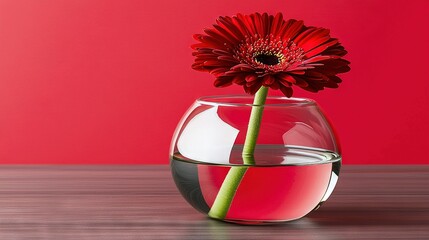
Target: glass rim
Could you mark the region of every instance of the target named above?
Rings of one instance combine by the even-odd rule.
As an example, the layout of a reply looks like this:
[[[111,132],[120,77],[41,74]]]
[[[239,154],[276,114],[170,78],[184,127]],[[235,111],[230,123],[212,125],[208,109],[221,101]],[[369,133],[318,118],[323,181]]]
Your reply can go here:
[[[284,107],[301,106],[312,105],[316,105],[316,101],[312,99],[306,98],[300,98],[290,97],[290,98],[283,96],[267,96],[267,101],[273,100],[277,102],[271,103],[267,103],[267,102],[263,105],[257,105],[253,104],[254,96],[241,94],[242,95],[217,95],[205,96],[199,97],[195,102],[206,105],[219,106],[251,106],[249,107],[256,106],[273,106],[277,107],[281,106]],[[249,101],[237,102],[219,101],[219,99],[233,99],[240,100],[238,99],[247,100]]]

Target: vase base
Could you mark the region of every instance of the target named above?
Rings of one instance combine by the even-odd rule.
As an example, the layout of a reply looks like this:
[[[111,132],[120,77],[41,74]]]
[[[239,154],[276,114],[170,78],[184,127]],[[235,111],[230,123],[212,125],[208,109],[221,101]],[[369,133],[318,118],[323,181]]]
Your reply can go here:
[[[234,219],[221,219],[213,218],[209,217],[209,218],[217,221],[235,224],[242,225],[254,225],[258,226],[265,225],[275,225],[282,224],[297,220],[303,217],[300,217],[295,219],[287,220],[252,220]]]

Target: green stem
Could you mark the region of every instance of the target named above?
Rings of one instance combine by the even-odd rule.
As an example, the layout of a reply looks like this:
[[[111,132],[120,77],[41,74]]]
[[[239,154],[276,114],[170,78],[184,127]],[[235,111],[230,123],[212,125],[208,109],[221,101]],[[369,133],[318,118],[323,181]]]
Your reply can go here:
[[[254,157],[254,152],[260,128],[264,106],[268,92],[268,87],[262,86],[255,95],[249,122],[245,140],[242,153],[243,162],[247,165],[251,165],[255,164]]]
[[[225,218],[231,205],[236,192],[249,166],[237,166],[231,168],[225,178],[213,204],[211,209],[208,214],[211,218],[221,219]],[[254,152],[259,132],[263,110],[268,91],[267,87],[262,86],[255,95],[252,108],[249,122],[244,146],[242,154],[243,162],[246,165],[255,165]]]
[[[213,205],[211,209],[208,214],[210,217],[218,219],[224,219],[226,216],[231,204],[240,183],[242,179],[248,168],[249,167],[231,167],[217,195]]]

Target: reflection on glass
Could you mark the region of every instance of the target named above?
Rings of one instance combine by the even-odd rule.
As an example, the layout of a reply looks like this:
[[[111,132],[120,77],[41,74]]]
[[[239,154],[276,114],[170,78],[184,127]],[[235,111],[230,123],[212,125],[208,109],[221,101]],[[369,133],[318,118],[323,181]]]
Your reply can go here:
[[[239,131],[226,123],[217,115],[217,107],[212,107],[195,115],[188,123],[182,132],[178,140],[177,146],[180,153],[187,158],[205,162],[220,164],[229,164],[229,159],[234,143]]]

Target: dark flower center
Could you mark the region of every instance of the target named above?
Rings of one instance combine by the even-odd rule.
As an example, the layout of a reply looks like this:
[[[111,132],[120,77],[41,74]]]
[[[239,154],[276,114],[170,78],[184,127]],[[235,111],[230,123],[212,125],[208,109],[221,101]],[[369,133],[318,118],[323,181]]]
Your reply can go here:
[[[255,61],[263,64],[271,66],[276,65],[280,63],[278,56],[272,54],[262,53],[260,54],[259,54],[254,57]]]
[[[235,59],[241,63],[249,65],[253,69],[257,70],[259,74],[283,72],[292,65],[297,64],[302,61],[305,52],[293,42],[289,40],[285,40],[271,35],[265,37],[261,37],[258,35],[253,36],[248,36],[233,50]]]

